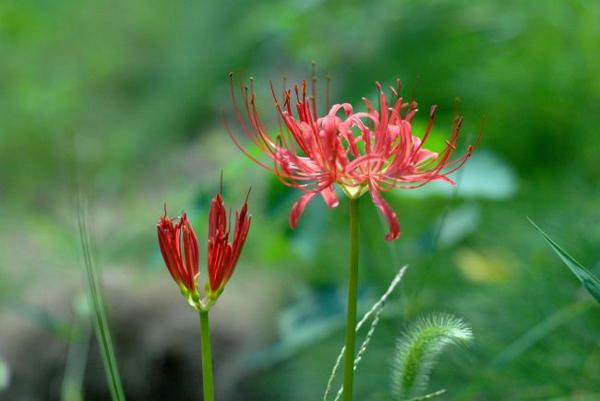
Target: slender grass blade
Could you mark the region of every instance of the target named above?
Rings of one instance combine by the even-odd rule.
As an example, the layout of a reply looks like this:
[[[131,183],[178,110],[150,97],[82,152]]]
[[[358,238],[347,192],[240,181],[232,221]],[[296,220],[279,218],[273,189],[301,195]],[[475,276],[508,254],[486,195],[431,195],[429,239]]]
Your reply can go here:
[[[93,311],[95,330],[103,361],[111,394],[112,401],[125,401],[125,397],[117,364],[107,318],[97,271],[94,264],[90,237],[83,200],[80,197],[77,202],[77,218],[81,245],[84,265],[84,273],[88,288],[88,293]]]
[[[533,226],[540,232],[546,241],[563,262],[580,281],[597,302],[600,303],[600,279],[594,275],[585,267],[578,262],[565,251],[554,241],[538,226],[530,219],[528,219]]]

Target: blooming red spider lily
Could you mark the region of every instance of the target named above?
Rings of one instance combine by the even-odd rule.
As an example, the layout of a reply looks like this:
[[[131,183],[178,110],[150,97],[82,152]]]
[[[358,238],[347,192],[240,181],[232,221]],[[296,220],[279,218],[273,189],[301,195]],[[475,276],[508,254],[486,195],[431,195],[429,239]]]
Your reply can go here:
[[[227,214],[221,194],[219,192],[212,200],[209,213],[207,265],[208,277],[205,296],[202,300],[199,289],[199,262],[198,239],[185,213],[179,218],[168,219],[165,205],[164,214],[157,223],[158,241],[164,261],[172,277],[189,303],[198,310],[207,310],[211,307],[222,292],[225,285],[231,276],[239,258],[248,234],[251,220],[247,207],[248,195],[241,209],[235,213],[235,226],[232,241],[229,241],[231,222],[227,223]]]
[[[230,74],[231,90],[234,112],[245,134],[270,160],[266,162],[257,159],[248,152],[233,133],[226,121],[227,130],[238,148],[257,164],[273,173],[285,185],[299,189],[304,193],[292,207],[289,218],[290,227],[295,228],[307,204],[315,195],[320,194],[329,207],[337,207],[339,203],[335,191],[336,183],[349,198],[358,198],[368,191],[375,205],[387,220],[389,227],[386,240],[399,238],[400,228],[396,214],[380,194],[395,188],[413,189],[420,187],[432,181],[443,181],[455,185],[448,175],[462,166],[470,156],[476,145],[470,145],[464,154],[453,159],[462,122],[462,117],[456,118],[453,124],[451,136],[446,142],[446,147],[438,153],[426,149],[424,145],[432,128],[437,106],[431,108],[427,126],[421,139],[413,134],[411,123],[417,111],[417,102],[405,102],[399,94],[400,85],[392,89],[392,99],[389,104],[380,84],[376,83],[379,95],[377,109],[364,97],[366,111],[356,112],[349,103],[334,104],[325,115],[319,116],[317,106],[315,77],[309,91],[306,80],[291,88],[286,88],[285,80],[281,96],[277,94],[272,83],[271,88],[279,121],[279,130],[275,136],[269,133],[262,122],[256,107],[253,81],[242,91],[243,105],[241,109],[235,93],[232,74]]]

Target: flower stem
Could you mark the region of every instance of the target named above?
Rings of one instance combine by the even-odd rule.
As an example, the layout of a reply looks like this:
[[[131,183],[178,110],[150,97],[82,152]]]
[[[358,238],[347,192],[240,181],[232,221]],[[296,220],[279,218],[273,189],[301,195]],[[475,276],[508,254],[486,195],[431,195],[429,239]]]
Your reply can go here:
[[[214,393],[213,374],[210,329],[209,318],[208,311],[200,311],[199,314],[200,320],[201,342],[202,364],[203,392],[203,401],[214,401]]]
[[[359,247],[358,236],[359,214],[359,199],[350,199],[350,264],[347,313],[346,332],[344,362],[343,397],[343,401],[352,401],[353,397],[354,365],[356,334],[357,304],[358,274],[358,265]]]

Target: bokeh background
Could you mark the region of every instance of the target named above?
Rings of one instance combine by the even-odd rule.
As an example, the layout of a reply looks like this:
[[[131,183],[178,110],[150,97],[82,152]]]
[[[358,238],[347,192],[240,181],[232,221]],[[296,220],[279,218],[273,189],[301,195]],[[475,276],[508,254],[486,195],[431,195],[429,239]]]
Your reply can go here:
[[[316,400],[321,398],[334,359],[342,343],[347,241],[347,201],[329,211],[319,199],[311,203],[295,232],[287,227],[287,212],[297,196],[241,155],[227,135],[221,116],[231,111],[227,74],[233,70],[240,79],[255,75],[261,110],[275,128],[267,82],[285,75],[292,81],[308,77],[314,60],[320,77],[332,76],[332,101],[349,101],[359,108],[361,96],[373,97],[376,80],[389,84],[399,77],[422,106],[414,127],[423,129],[430,104],[440,105],[432,142],[442,142],[457,108],[465,116],[464,141],[475,138],[483,117],[487,122],[481,147],[457,177],[459,189],[435,187],[386,194],[400,216],[404,235],[392,244],[382,240],[387,227],[366,197],[362,201],[361,308],[366,308],[379,297],[402,264],[411,267],[391,301],[358,374],[357,400],[386,400],[390,384],[389,361],[395,340],[412,320],[435,311],[456,314],[472,326],[476,339],[469,347],[446,353],[433,373],[430,390],[447,389],[445,400],[599,400],[600,392],[600,310],[525,219],[531,217],[586,266],[600,272],[600,2],[580,0],[517,1],[417,0],[351,1],[144,1],[2,0],[0,8],[0,400],[107,400],[109,396],[86,305],[74,202],[78,192],[86,196],[97,264],[100,268],[125,389],[130,400],[200,400],[200,365],[196,315],[188,308],[162,265],[155,238],[155,223],[166,200],[173,214],[187,209],[201,238],[205,238],[207,207],[223,169],[227,204],[239,208],[249,184],[254,225],[236,273],[213,312],[216,374],[220,400]]]

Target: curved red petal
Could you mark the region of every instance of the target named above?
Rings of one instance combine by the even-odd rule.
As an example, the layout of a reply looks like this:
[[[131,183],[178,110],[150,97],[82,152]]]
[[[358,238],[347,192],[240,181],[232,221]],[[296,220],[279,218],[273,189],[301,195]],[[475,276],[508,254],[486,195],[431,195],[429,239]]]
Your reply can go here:
[[[386,235],[385,239],[389,241],[397,239],[400,235],[400,226],[395,212],[383,198],[377,189],[372,185],[370,188],[370,192],[373,202],[386,219],[389,226],[389,231]]]
[[[199,258],[198,241],[195,233],[185,213],[184,213],[181,221],[183,245],[184,250],[185,282],[187,289],[194,292],[197,288],[197,278],[199,271]]]
[[[157,224],[157,235],[160,249],[166,266],[174,281],[179,284],[184,282],[181,272],[182,270],[181,265],[182,261],[177,246],[177,230],[172,221],[165,215],[160,218]]]
[[[339,201],[336,195],[335,191],[335,187],[336,186],[332,185],[329,187],[324,188],[321,192],[321,194],[324,200],[328,207],[333,208],[338,206],[339,205]]]
[[[210,205],[208,227],[208,235],[209,239],[213,238],[220,232],[225,232],[227,229],[227,213],[225,207],[224,202],[220,193],[218,193],[212,200]]]
[[[247,199],[242,208],[239,212],[236,212],[236,222],[232,245],[232,250],[231,257],[225,272],[225,280],[227,280],[231,277],[243,248],[250,228],[251,218],[248,213]]]
[[[289,217],[289,224],[292,229],[296,228],[298,220],[303,213],[305,208],[307,204],[318,192],[307,192],[297,200],[292,207]]]

